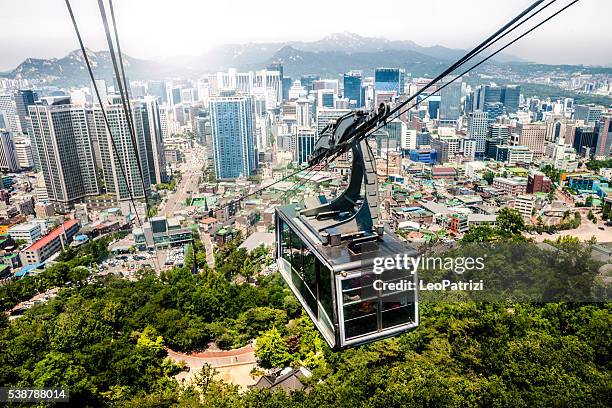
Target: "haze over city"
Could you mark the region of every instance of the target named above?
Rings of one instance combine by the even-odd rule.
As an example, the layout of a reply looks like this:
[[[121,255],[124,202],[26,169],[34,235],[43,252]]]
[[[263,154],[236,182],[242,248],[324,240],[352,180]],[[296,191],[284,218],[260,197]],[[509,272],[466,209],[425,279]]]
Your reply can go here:
[[[42,406],[190,408],[464,407],[609,407],[612,378],[612,125],[612,0],[558,0],[288,1],[0,0],[0,385],[0,403]]]
[[[508,1],[472,0],[465,1],[435,0],[424,2],[393,1],[378,4],[368,1],[329,1],[317,0],[295,7],[284,1],[272,0],[264,4],[249,1],[221,2],[178,0],[173,2],[125,0],[117,3],[118,23],[122,32],[124,52],[135,57],[171,61],[174,56],[196,56],[216,46],[230,43],[302,41],[314,41],[332,33],[346,31],[369,37],[382,37],[392,40],[411,40],[423,46],[439,45],[461,49],[470,47],[529,4],[529,0]],[[529,61],[552,64],[612,65],[612,30],[601,29],[609,24],[607,20],[612,13],[612,2],[604,0],[582,0],[580,6],[572,8],[558,18],[555,24],[549,24],[537,30],[536,34],[508,49],[508,53]],[[63,0],[24,0],[17,2],[3,0],[0,21],[3,33],[0,39],[0,71],[13,69],[26,58],[60,58],[78,47]],[[72,6],[83,25],[83,34],[90,49],[99,50],[106,48],[96,1],[78,1]]]

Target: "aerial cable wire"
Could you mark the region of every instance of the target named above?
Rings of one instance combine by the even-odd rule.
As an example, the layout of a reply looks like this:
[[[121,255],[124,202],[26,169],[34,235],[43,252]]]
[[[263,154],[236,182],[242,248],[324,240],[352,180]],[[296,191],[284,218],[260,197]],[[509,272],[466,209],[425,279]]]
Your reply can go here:
[[[436,89],[436,91],[424,97],[423,99],[398,113],[397,117],[415,107],[427,99],[434,94],[445,88],[452,83],[474,69],[483,64],[515,43],[541,26],[579,1],[580,0],[573,0],[573,1],[557,11],[553,14],[545,19],[516,38],[493,53],[456,76],[451,80],[440,87]],[[544,7],[545,8],[557,0],[553,0]],[[372,131],[374,132],[383,126],[379,126]]]
[[[98,0],[98,3],[102,20],[104,27],[116,79],[120,93],[123,108],[127,123],[128,123],[128,131],[138,166],[138,171],[141,181],[141,185],[145,199],[146,215],[150,212],[147,196],[147,188],[144,179],[144,172],[132,121],[131,118],[130,108],[128,106],[129,100],[129,96],[127,96],[127,89],[124,89],[123,83],[120,74],[114,47],[109,28],[108,20],[103,2],[103,0]]]
[[[147,192],[146,184],[144,180],[144,172],[140,155],[138,149],[132,108],[129,95],[129,85],[126,78],[124,65],[112,0],[109,0],[109,5],[118,57],[119,65],[115,58],[115,54],[109,28],[107,15],[104,6],[103,1],[99,0],[98,3],[105,30],[107,40],[111,54],[115,75],[119,88],[123,107],[130,133],[131,142],[135,153],[141,179],[141,183],[145,200],[145,209],[146,207],[145,221],[149,218],[150,210],[149,198]],[[155,244],[154,246],[155,258],[157,269],[160,269],[159,253]],[[148,162],[148,158],[145,158]]]
[[[370,136],[371,134],[385,126],[393,111],[398,114],[389,120],[396,119],[434,94],[459,78],[490,59],[534,30],[554,17],[579,0],[576,0],[554,14],[520,36],[499,50],[488,56],[484,59],[463,72],[455,78],[421,100],[413,104],[407,109],[401,111],[398,109],[410,102],[420,95],[431,86],[447,75],[441,75],[430,81],[427,85],[401,104],[388,113],[384,119],[378,123],[374,129],[366,130],[364,138]],[[470,52],[471,57],[467,59],[464,57],[459,60],[463,60],[462,64],[454,63],[458,67],[469,61],[477,55],[483,50],[493,45],[506,36],[527,22],[552,4],[557,0],[552,0],[546,4],[513,27],[508,31],[495,39],[491,36],[486,47],[475,53]],[[543,2],[536,2],[521,14],[518,20],[515,18],[505,26],[508,26],[524,17],[538,5]],[[337,153],[332,156],[332,160],[339,155]]]
[[[379,129],[385,125],[388,118],[395,113],[400,112],[397,117],[408,110],[401,111],[401,109],[425,91],[458,68],[495,43],[521,26],[557,0],[552,0],[544,6],[530,15],[526,16],[538,6],[544,2],[544,0],[538,0],[518,15],[511,20],[489,37],[432,80],[423,88],[408,99],[392,109],[387,113],[386,118],[373,129],[367,129],[364,137],[370,136],[372,132]],[[471,67],[453,80],[444,85],[444,87],[463,75],[487,61],[505,49],[530,33],[579,1],[575,0],[541,22],[502,48]],[[252,193],[246,195],[232,201],[232,203],[241,201],[270,187],[304,170],[309,169],[321,164],[320,162],[311,164],[306,168],[291,174],[267,186],[261,188]],[[330,163],[344,151],[339,151],[324,159],[326,165]],[[511,27],[518,22],[517,26]],[[526,15],[525,19],[519,22]],[[321,170],[315,170],[316,173]]]
[[[130,201],[132,205],[139,227],[142,228],[143,224],[137,210],[134,197],[128,181],[127,174],[117,146],[113,137],[113,133],[104,106],[93,72],[80,31],[69,0],[65,0],[66,5],[82,52],[85,60],[87,70],[95,92],[97,100],[100,106],[105,125],[108,132],[112,148],[119,163],[119,167],[127,188]],[[160,271],[159,264],[159,260],[156,260],[156,271]],[[95,109],[93,109],[94,118],[96,116]]]
[[[142,228],[142,222],[137,212],[134,198],[128,182],[127,173],[124,167],[124,165],[119,156],[118,150],[113,137],[112,131],[104,106],[92,69],[78,26],[69,0],[64,0],[71,18],[86,65],[89,75],[91,81],[101,110],[105,125],[109,133],[112,149],[114,150],[115,154],[119,160],[119,166],[128,190],[129,197],[135,212],[138,223]],[[93,111],[95,117],[95,108]]]

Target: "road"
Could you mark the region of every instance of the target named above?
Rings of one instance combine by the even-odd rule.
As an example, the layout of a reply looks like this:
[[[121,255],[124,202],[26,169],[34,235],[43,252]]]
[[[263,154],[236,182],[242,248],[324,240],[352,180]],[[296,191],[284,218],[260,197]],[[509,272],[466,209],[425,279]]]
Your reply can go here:
[[[177,186],[176,191],[168,194],[165,202],[160,209],[160,213],[170,217],[174,216],[175,212],[180,211],[184,205],[186,200],[193,192],[197,192],[202,173],[202,169],[206,161],[206,153],[205,148],[195,143],[194,148],[186,152],[185,156],[186,162],[179,167],[182,174],[181,180]]]
[[[212,269],[215,267],[214,251],[212,241],[209,233],[201,228],[200,233],[201,240],[205,248],[206,254],[206,259],[208,267]]]

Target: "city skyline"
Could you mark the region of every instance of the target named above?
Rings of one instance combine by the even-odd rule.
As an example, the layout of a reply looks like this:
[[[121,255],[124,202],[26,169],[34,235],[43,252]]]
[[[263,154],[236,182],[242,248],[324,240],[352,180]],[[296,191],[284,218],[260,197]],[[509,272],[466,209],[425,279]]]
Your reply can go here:
[[[428,3],[429,15],[424,17],[413,4],[397,3],[393,14],[386,11],[377,13],[367,12],[369,3],[352,1],[350,8],[345,1],[331,4],[316,1],[307,8],[302,8],[299,14],[288,16],[281,2],[274,0],[264,8],[248,3],[229,9],[229,5],[202,3],[180,0],[171,9],[155,2],[146,8],[132,0],[127,0],[116,5],[118,24],[122,34],[125,53],[135,57],[173,62],[180,56],[198,56],[214,48],[226,44],[255,42],[316,41],[330,34],[345,31],[368,37],[381,37],[391,40],[411,40],[422,46],[439,45],[456,49],[470,48],[531,2],[527,0],[500,3],[477,0],[458,2],[435,0]],[[534,62],[556,64],[612,65],[612,49],[606,46],[612,39],[612,30],[601,30],[606,24],[606,18],[612,11],[612,3],[596,0],[582,0],[579,4],[529,36],[528,40],[521,41],[507,50],[509,54]],[[1,72],[13,69],[26,58],[61,58],[78,47],[63,1],[55,0],[42,3],[26,0],[3,5],[0,22],[5,29],[0,45],[0,52],[4,56],[0,65]],[[104,50],[104,37],[96,1],[87,3],[80,2],[73,5],[75,12],[83,27],[85,41],[91,49]],[[39,30],[21,30],[21,26],[41,27]],[[330,20],[329,16],[343,15],[341,19]],[[231,23],[225,18],[214,17],[231,15]],[[571,26],[580,27],[580,30],[566,30]],[[563,52],[559,52],[559,44],[563,44]],[[302,20],[304,29],[298,28]]]

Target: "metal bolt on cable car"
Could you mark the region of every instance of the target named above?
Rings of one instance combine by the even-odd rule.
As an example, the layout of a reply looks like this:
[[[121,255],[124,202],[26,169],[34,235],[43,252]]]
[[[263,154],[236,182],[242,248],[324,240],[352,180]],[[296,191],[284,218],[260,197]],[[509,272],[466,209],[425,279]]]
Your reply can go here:
[[[281,274],[331,348],[341,349],[364,344],[401,333],[418,326],[418,304],[416,290],[389,291],[380,289],[380,282],[375,284],[376,280],[389,283],[411,280],[416,285],[416,275],[407,270],[397,269],[374,274],[374,258],[417,257],[417,252],[385,230],[379,219],[379,194],[375,158],[367,142],[367,130],[378,124],[389,110],[388,105],[381,105],[379,109],[369,114],[359,111],[348,113],[323,129],[309,160],[311,166],[351,149],[353,158],[349,184],[344,192],[331,201],[308,206],[299,204],[276,207],[276,256]]]

